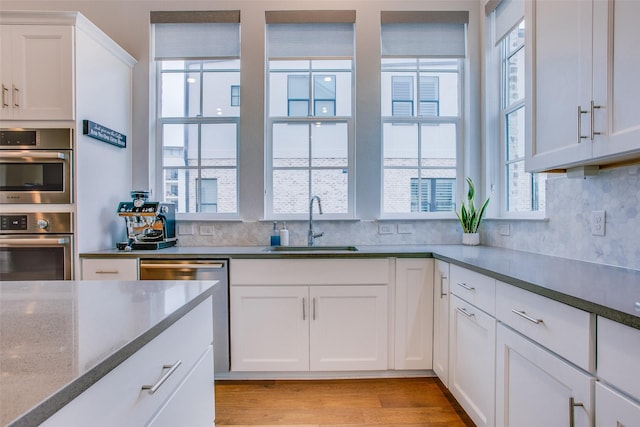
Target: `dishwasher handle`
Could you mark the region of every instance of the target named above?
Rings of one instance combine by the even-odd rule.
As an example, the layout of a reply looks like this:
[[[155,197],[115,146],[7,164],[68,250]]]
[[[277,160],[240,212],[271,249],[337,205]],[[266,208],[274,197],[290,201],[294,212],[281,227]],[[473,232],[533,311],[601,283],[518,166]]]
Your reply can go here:
[[[224,264],[219,262],[213,263],[149,263],[141,262],[140,267],[146,269],[165,269],[169,268],[174,269],[221,269],[224,267]]]

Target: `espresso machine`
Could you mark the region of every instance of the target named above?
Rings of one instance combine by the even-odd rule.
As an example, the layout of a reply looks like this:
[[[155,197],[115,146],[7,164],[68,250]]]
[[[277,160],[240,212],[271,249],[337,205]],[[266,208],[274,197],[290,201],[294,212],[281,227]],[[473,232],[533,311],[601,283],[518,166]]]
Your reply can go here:
[[[124,218],[128,238],[127,242],[118,242],[116,245],[119,250],[150,250],[166,248],[176,245],[177,241],[175,230],[175,216],[176,208],[175,204],[148,201],[148,191],[131,191],[132,201],[127,202],[120,202],[117,211],[118,215]]]

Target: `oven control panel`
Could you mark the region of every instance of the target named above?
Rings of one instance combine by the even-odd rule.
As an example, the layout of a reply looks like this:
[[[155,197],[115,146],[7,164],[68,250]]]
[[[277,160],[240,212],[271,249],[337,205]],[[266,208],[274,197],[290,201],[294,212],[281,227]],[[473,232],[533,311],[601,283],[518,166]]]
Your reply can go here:
[[[33,234],[50,233],[65,234],[72,233],[72,220],[71,213],[65,212],[59,213],[53,212],[51,213],[36,213],[12,214],[0,215],[0,234]]]

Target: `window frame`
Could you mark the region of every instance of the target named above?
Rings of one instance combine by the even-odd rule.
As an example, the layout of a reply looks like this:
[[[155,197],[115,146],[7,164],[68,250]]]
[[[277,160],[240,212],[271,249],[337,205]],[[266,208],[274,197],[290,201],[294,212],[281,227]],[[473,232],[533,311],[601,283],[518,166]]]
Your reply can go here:
[[[415,113],[412,117],[404,116],[381,116],[381,150],[380,154],[381,182],[379,194],[380,200],[380,211],[379,218],[385,220],[396,219],[400,220],[409,219],[456,219],[454,210],[449,212],[443,211],[417,212],[384,212],[384,177],[385,169],[413,169],[417,168],[421,171],[429,168],[420,166],[420,161],[417,166],[395,167],[385,168],[384,163],[384,126],[389,123],[404,124],[418,124],[418,159],[421,159],[421,135],[420,126],[432,124],[453,124],[456,129],[456,163],[455,170],[456,182],[454,186],[455,192],[453,207],[457,210],[462,186],[464,165],[463,158],[465,139],[465,129],[467,122],[465,118],[466,110],[464,102],[466,78],[465,70],[470,58],[446,58],[457,60],[458,85],[457,89],[458,116],[423,116]],[[416,69],[393,70],[403,73],[414,71],[417,77],[424,70]],[[403,56],[399,58],[415,60],[418,64],[420,59],[433,59],[435,58],[411,57]],[[414,104],[420,102],[420,96],[418,92],[417,99],[412,100]],[[386,58],[397,59],[398,57],[380,57],[381,62]],[[414,85],[419,86],[419,80],[414,79]],[[387,72],[381,66],[381,73]],[[419,174],[418,178],[426,178]]]

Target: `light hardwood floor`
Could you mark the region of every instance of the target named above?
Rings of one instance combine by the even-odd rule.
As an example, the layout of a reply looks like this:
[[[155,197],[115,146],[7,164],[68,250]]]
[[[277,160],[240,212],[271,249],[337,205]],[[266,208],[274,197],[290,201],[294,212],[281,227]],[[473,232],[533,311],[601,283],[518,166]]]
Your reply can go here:
[[[279,425],[312,427],[329,426],[397,426],[466,427],[474,425],[437,378],[411,378],[405,379],[312,380],[252,381],[216,381],[216,426],[272,426]]]

